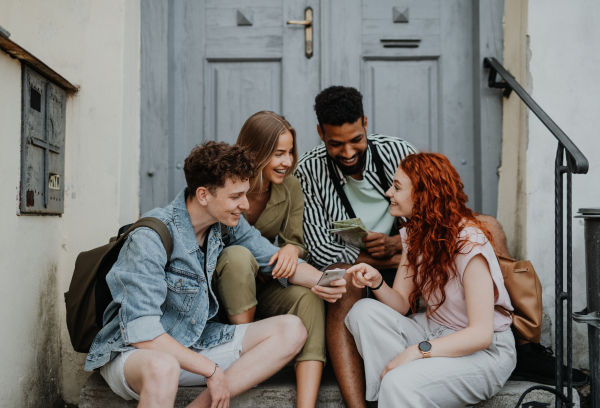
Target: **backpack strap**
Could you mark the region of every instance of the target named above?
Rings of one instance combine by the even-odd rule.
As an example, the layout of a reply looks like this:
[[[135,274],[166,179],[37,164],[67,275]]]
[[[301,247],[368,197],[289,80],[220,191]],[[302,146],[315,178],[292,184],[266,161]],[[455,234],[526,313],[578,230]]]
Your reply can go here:
[[[229,244],[231,236],[228,234],[227,226],[221,223],[220,222],[221,232],[221,237],[224,244],[226,246]]]
[[[167,254],[167,263],[169,262],[173,248],[172,238],[170,232],[164,223],[160,219],[152,217],[145,217],[132,224],[125,225],[120,229],[117,237],[117,241],[121,241],[126,240],[129,234],[134,230],[140,227],[147,227],[157,232],[160,237]]]

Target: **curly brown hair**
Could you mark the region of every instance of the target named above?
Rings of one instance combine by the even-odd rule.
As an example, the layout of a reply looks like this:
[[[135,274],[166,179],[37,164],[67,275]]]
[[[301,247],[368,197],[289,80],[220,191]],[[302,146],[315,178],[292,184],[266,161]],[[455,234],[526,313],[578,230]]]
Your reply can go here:
[[[232,146],[222,142],[208,141],[201,145],[195,147],[190,154],[185,160],[184,168],[183,168],[187,184],[186,198],[193,196],[199,187],[206,187],[211,194],[215,194],[216,189],[223,187],[228,179],[245,180],[252,179],[256,173],[256,165],[251,155],[244,149],[238,146]]]

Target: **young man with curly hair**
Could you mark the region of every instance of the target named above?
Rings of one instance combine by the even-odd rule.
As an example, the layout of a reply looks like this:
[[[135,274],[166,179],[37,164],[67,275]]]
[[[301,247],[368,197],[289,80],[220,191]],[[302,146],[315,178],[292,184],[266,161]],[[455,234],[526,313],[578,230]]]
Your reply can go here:
[[[139,399],[139,407],[172,407],[179,385],[207,385],[207,389],[194,400],[190,407],[227,407],[230,399],[273,375],[298,353],[306,340],[306,330],[301,320],[294,315],[283,315],[244,325],[223,324],[214,319],[219,307],[210,283],[220,253],[226,246],[239,245],[246,248],[254,257],[262,274],[273,280],[270,258],[279,250],[242,218],[242,211],[248,208],[249,181],[255,174],[255,165],[249,154],[241,148],[223,143],[209,142],[192,150],[185,162],[184,170],[187,186],[167,207],[154,209],[143,216],[159,218],[166,225],[172,235],[173,249],[169,262],[159,235],[150,228],[139,228],[130,234],[107,278],[113,299],[104,316],[113,316],[95,338],[86,361],[85,370],[99,369],[113,391],[125,399]],[[316,295],[333,303],[343,295],[345,280],[336,281],[337,286],[327,288],[315,286],[322,273],[306,263],[299,262],[295,274],[287,279],[278,279],[283,287],[293,284],[309,287]]]

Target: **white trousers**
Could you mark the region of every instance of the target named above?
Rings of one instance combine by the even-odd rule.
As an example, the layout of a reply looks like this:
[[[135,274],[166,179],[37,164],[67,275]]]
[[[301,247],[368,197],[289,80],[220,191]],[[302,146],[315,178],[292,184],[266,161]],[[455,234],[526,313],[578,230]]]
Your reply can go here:
[[[406,317],[375,299],[362,299],[353,306],[345,320],[346,326],[353,335],[360,354],[364,360],[366,383],[366,400],[371,401],[379,400],[378,408],[409,407],[461,407],[488,399],[500,390],[508,379],[516,364],[516,354],[513,333],[509,330],[494,333],[492,344],[487,349],[462,357],[435,357],[417,360],[403,365],[391,371],[381,381],[380,376],[386,365],[408,347],[425,340],[431,340],[451,334],[454,330],[438,324],[421,313]]]

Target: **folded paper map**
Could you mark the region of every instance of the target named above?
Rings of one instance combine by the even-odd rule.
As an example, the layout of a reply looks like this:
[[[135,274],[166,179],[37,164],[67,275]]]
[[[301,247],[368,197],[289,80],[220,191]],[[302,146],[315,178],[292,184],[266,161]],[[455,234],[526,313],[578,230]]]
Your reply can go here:
[[[340,235],[342,239],[348,243],[361,249],[366,250],[365,244],[362,240],[368,233],[368,231],[362,222],[360,218],[355,218],[351,219],[332,222],[334,228],[329,231],[331,232]]]

